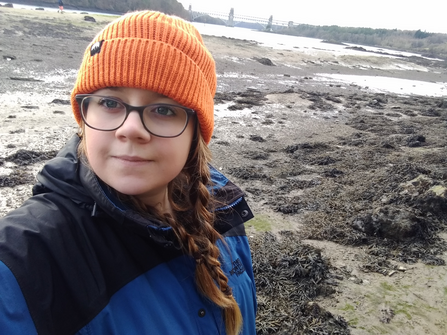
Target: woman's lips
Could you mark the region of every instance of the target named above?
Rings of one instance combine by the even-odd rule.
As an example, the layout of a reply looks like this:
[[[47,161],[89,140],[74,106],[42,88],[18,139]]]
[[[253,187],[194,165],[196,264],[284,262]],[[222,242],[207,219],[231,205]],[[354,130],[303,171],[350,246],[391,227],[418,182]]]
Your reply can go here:
[[[121,162],[125,164],[134,165],[140,165],[149,163],[151,160],[143,158],[138,156],[133,156],[122,155],[118,156],[112,156],[116,159]]]
[[[138,156],[131,156],[123,155],[121,156],[114,156],[117,158],[122,160],[131,161],[148,161],[148,160]]]

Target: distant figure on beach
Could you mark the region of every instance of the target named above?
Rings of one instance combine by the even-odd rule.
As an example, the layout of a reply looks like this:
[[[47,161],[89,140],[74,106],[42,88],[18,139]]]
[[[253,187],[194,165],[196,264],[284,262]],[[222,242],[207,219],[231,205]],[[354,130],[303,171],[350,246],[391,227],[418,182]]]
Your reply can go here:
[[[58,12],[63,13],[63,5],[64,7],[62,0],[59,0],[58,2],[59,8]]]

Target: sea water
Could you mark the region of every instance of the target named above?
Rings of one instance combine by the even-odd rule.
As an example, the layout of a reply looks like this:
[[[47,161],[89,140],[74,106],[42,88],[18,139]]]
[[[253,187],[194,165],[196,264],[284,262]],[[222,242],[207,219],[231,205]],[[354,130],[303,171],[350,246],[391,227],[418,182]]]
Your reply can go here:
[[[322,51],[333,54],[335,57],[343,55],[387,57],[397,59],[413,56],[422,57],[418,54],[374,47],[356,45],[347,43],[343,45],[339,44],[325,43],[319,39],[277,34],[236,27],[227,27],[223,26],[199,23],[193,23],[202,35],[221,36],[238,39],[254,41],[258,43],[262,46],[285,50],[290,50],[298,53],[315,54]],[[320,73],[316,73],[314,79],[333,84],[351,84],[366,87],[372,91],[386,93],[386,92],[404,95],[421,95],[437,97],[447,97],[447,82],[431,82],[393,78],[381,76],[349,75]],[[395,70],[407,71],[408,70],[427,71],[429,70],[413,64],[395,66],[391,62],[388,66],[389,70],[394,66]],[[370,52],[348,49],[345,48],[354,46],[361,47]],[[437,59],[426,58],[435,61],[442,61]]]

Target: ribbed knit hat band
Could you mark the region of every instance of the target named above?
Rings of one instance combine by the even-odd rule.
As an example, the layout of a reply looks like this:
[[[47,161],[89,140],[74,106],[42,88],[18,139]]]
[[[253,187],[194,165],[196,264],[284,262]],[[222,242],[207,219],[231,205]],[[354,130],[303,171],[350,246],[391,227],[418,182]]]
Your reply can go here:
[[[201,36],[193,25],[179,18],[168,16],[158,12],[147,11],[127,14],[106,26],[95,38],[86,50],[71,97],[72,108],[77,122],[81,123],[80,111],[74,96],[78,94],[88,94],[107,87],[128,87],[139,88],[154,91],[170,98],[182,105],[196,111],[202,135],[207,143],[210,141],[214,124],[214,96],[216,88],[216,81],[215,64],[211,55],[204,45]]]

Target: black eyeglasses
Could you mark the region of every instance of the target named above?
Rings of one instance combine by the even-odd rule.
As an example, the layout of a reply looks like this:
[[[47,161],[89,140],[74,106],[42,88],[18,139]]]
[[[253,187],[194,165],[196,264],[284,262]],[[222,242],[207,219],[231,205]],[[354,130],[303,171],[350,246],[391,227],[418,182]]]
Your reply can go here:
[[[88,127],[102,131],[113,131],[121,127],[126,120],[131,111],[137,111],[145,128],[151,135],[167,138],[178,137],[187,127],[190,117],[196,113],[191,109],[180,106],[168,104],[153,104],[142,106],[132,106],[114,98],[98,95],[84,94],[80,94],[75,97],[80,107],[82,119]]]

